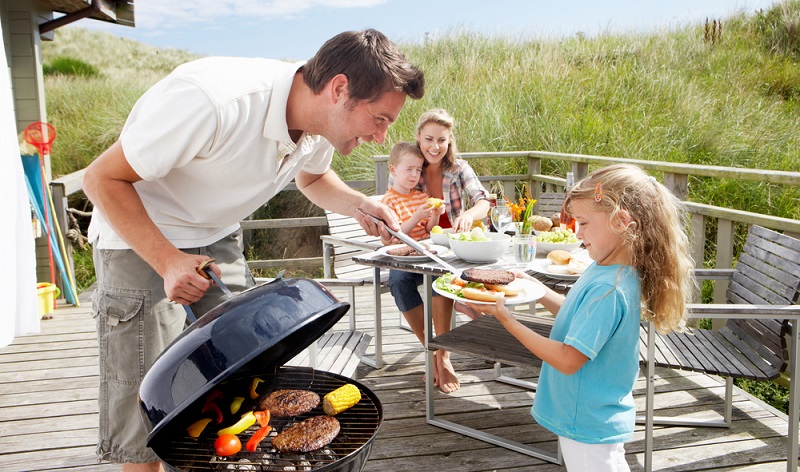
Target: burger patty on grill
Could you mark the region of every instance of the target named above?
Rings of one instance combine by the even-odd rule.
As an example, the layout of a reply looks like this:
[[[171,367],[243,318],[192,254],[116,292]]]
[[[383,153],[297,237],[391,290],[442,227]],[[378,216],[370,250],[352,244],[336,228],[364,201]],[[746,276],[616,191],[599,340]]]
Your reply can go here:
[[[288,417],[300,415],[309,411],[316,407],[320,402],[320,398],[318,394],[312,391],[304,390],[277,390],[270,393],[259,402],[260,410],[269,410],[271,415],[278,417]]]
[[[514,281],[515,277],[512,272],[504,270],[490,269],[476,269],[472,268],[463,271],[461,278],[464,280],[495,285],[508,284]]]
[[[303,453],[313,451],[321,448],[332,442],[339,433],[340,429],[340,423],[336,418],[324,415],[322,416],[315,416],[293,425],[279,433],[271,441],[273,447],[279,452],[284,453]]]

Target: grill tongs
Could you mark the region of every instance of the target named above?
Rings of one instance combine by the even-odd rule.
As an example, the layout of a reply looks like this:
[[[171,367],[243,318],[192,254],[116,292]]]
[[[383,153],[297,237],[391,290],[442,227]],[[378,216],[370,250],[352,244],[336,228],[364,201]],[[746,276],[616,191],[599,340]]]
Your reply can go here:
[[[208,267],[216,259],[212,258],[209,258],[202,263],[196,270],[202,276],[207,279],[212,279],[221,289],[228,299],[232,298],[233,294],[214,272]],[[189,305],[183,305],[188,319],[190,323],[194,323],[197,319]]]
[[[391,229],[385,221],[380,218],[376,217],[365,212],[360,208],[356,211],[372,219],[375,224],[383,223],[386,229],[390,234],[417,251],[429,257],[457,277],[461,277],[462,270],[456,268],[428,250],[421,244],[401,231],[395,231]]]
[[[234,295],[216,274],[208,266],[216,260],[213,257],[206,260],[196,269],[199,274],[205,278],[213,280],[217,286],[221,289],[228,299],[232,298]],[[185,312],[190,323],[194,323],[197,319],[190,306],[184,305]],[[280,279],[285,272],[281,270],[275,279]]]

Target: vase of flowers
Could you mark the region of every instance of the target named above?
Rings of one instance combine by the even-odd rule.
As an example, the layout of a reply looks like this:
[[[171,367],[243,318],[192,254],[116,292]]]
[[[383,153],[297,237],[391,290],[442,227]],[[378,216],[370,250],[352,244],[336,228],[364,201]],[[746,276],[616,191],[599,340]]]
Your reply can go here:
[[[532,231],[533,213],[533,208],[537,200],[531,197],[528,187],[524,188],[523,196],[515,203],[510,200],[506,197],[505,199],[512,215],[513,227],[517,236],[526,235],[530,235]]]

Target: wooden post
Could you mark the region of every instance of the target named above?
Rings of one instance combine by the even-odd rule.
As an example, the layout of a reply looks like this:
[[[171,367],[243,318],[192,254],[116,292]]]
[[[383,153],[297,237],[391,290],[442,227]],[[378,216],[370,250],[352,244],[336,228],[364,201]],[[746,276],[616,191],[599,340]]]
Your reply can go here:
[[[681,200],[686,200],[688,196],[688,174],[680,174],[664,172],[664,185],[675,195]]]
[[[527,183],[528,187],[531,191],[532,198],[538,200],[542,193],[541,185],[534,185],[534,182],[531,176],[541,174],[542,164],[541,158],[535,157],[529,155],[527,159],[527,172],[528,176]],[[512,195],[511,201],[515,201]]]
[[[388,156],[374,156],[375,164],[375,173],[376,191],[376,195],[383,195],[388,189],[388,177],[389,173],[388,168]]]
[[[716,263],[715,267],[719,269],[727,269],[732,268],[733,254],[734,224],[733,220],[718,218],[716,253]],[[728,280],[716,280],[714,288],[714,303],[726,303],[726,293],[728,286]],[[727,323],[727,319],[717,318],[712,319],[712,327],[716,329],[720,328]]]

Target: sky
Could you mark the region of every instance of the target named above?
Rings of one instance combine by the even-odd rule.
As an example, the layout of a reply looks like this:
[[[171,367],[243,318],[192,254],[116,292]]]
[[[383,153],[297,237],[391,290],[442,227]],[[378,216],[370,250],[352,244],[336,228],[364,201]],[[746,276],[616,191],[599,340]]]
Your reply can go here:
[[[136,28],[132,28],[89,19],[80,20],[70,26],[100,30],[162,48],[183,49],[197,54],[257,57],[297,60],[310,58],[326,40],[343,31],[376,28],[397,43],[417,43],[427,36],[434,38],[456,31],[462,31],[514,38],[560,38],[580,33],[590,36],[607,33],[650,32],[724,18],[739,11],[754,12],[774,4],[777,0],[441,0],[197,0],[185,2],[157,0],[134,0]]]

